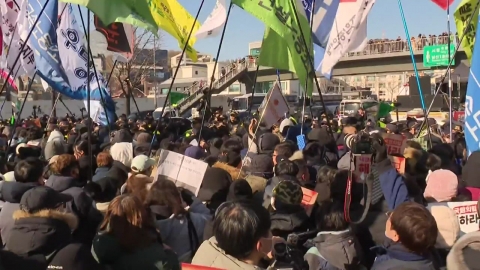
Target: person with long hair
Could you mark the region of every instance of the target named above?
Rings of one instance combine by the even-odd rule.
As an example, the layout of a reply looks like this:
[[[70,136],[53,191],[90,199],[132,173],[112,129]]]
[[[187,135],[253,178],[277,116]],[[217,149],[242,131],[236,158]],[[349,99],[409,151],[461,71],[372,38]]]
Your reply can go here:
[[[103,222],[100,227],[100,233],[94,240],[92,248],[92,252],[97,261],[101,264],[107,266],[112,270],[134,270],[138,269],[147,270],[181,269],[176,255],[170,250],[165,248],[160,235],[151,216],[138,197],[131,195],[122,195],[115,198],[110,204],[108,208]]]
[[[166,180],[159,180],[153,184],[147,196],[145,203],[155,217],[156,225],[160,230],[165,244],[171,247],[177,254],[181,262],[190,262],[203,239],[203,234],[206,222],[211,218],[209,209],[199,200],[186,189],[179,190],[173,182]]]

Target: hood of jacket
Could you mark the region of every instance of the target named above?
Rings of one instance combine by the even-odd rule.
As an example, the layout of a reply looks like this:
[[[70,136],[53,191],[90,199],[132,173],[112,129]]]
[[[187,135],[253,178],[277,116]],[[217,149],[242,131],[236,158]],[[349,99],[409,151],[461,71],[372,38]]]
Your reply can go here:
[[[6,249],[16,254],[20,255],[29,256],[37,254],[41,254],[48,256],[57,250],[62,248],[71,242],[71,231],[77,227],[78,221],[75,215],[64,213],[54,210],[43,210],[32,214],[18,209],[13,215],[15,223],[10,233],[10,237],[6,243]]]
[[[236,270],[257,270],[262,268],[256,266],[245,263],[231,256],[226,254],[221,248],[217,246],[217,240],[213,237],[208,240],[203,242],[197,251],[191,263],[195,265],[200,265],[217,268],[223,269]]]
[[[59,131],[56,130],[52,131],[47,141],[47,143],[55,140],[59,140],[63,141],[64,139],[64,135]]]
[[[480,241],[480,231],[474,231],[466,234],[459,238],[450,251],[447,257],[447,268],[452,270],[473,269],[478,266],[477,265],[479,251],[478,244]]]
[[[339,269],[343,269],[360,265],[361,249],[359,244],[351,230],[344,230],[346,231],[333,232],[327,231],[318,233],[317,236],[313,240],[320,255],[330,264]]]
[[[288,234],[292,232],[300,232],[304,229],[308,229],[309,216],[306,213],[305,209],[300,205],[283,205],[281,209],[278,209],[270,215],[271,223],[271,229],[273,234],[277,236],[283,236],[283,234]]]
[[[38,183],[34,183],[8,182],[3,182],[0,192],[1,199],[5,201],[5,202],[14,203],[20,203],[21,198],[26,191],[30,190],[30,189],[39,185]]]
[[[244,179],[250,184],[253,193],[260,192],[264,190],[266,186],[267,180],[264,178],[257,176],[249,174],[247,174],[239,169],[224,163],[220,162],[217,162],[211,167],[223,169],[229,173],[233,181],[240,179]]]
[[[46,182],[45,185],[59,192],[62,192],[70,188],[75,187],[79,187],[81,186],[78,180],[75,178],[69,176],[51,175]]]

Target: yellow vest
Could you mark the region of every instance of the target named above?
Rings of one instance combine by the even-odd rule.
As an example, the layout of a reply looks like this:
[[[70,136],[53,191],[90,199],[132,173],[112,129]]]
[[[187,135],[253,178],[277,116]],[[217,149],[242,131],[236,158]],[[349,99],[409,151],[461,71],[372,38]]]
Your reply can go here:
[[[297,121],[294,117],[290,116],[289,119],[294,123],[292,124],[297,125],[298,122]]]
[[[184,134],[185,137],[187,138],[193,135],[193,130],[191,129],[189,130],[187,130]]]

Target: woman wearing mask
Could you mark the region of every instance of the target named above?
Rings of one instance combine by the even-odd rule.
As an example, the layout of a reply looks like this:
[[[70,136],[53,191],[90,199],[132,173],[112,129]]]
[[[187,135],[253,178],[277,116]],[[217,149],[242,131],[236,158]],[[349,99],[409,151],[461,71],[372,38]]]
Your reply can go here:
[[[107,210],[104,221],[100,227],[100,233],[94,240],[92,248],[92,252],[97,261],[101,264],[107,266],[112,270],[134,270],[139,269],[146,270],[181,269],[177,257],[171,250],[164,248],[161,238],[150,215],[144,207],[142,203],[137,197],[128,195],[122,195],[115,198],[110,204]]]
[[[169,181],[157,181],[152,186],[147,196],[145,205],[149,207],[156,220],[156,224],[163,236],[164,243],[173,249],[174,252],[178,255],[181,262],[190,262],[203,239],[203,234],[205,225],[210,218],[210,212],[208,208],[192,194],[186,190],[179,191],[173,182]]]

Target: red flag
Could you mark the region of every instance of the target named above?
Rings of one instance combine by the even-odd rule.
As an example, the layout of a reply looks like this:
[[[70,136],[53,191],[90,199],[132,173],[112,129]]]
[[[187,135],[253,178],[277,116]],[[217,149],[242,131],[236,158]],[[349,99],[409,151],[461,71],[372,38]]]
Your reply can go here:
[[[453,0],[432,0],[432,2],[433,2],[438,5],[438,6],[444,10],[448,10],[447,9],[453,2]]]

